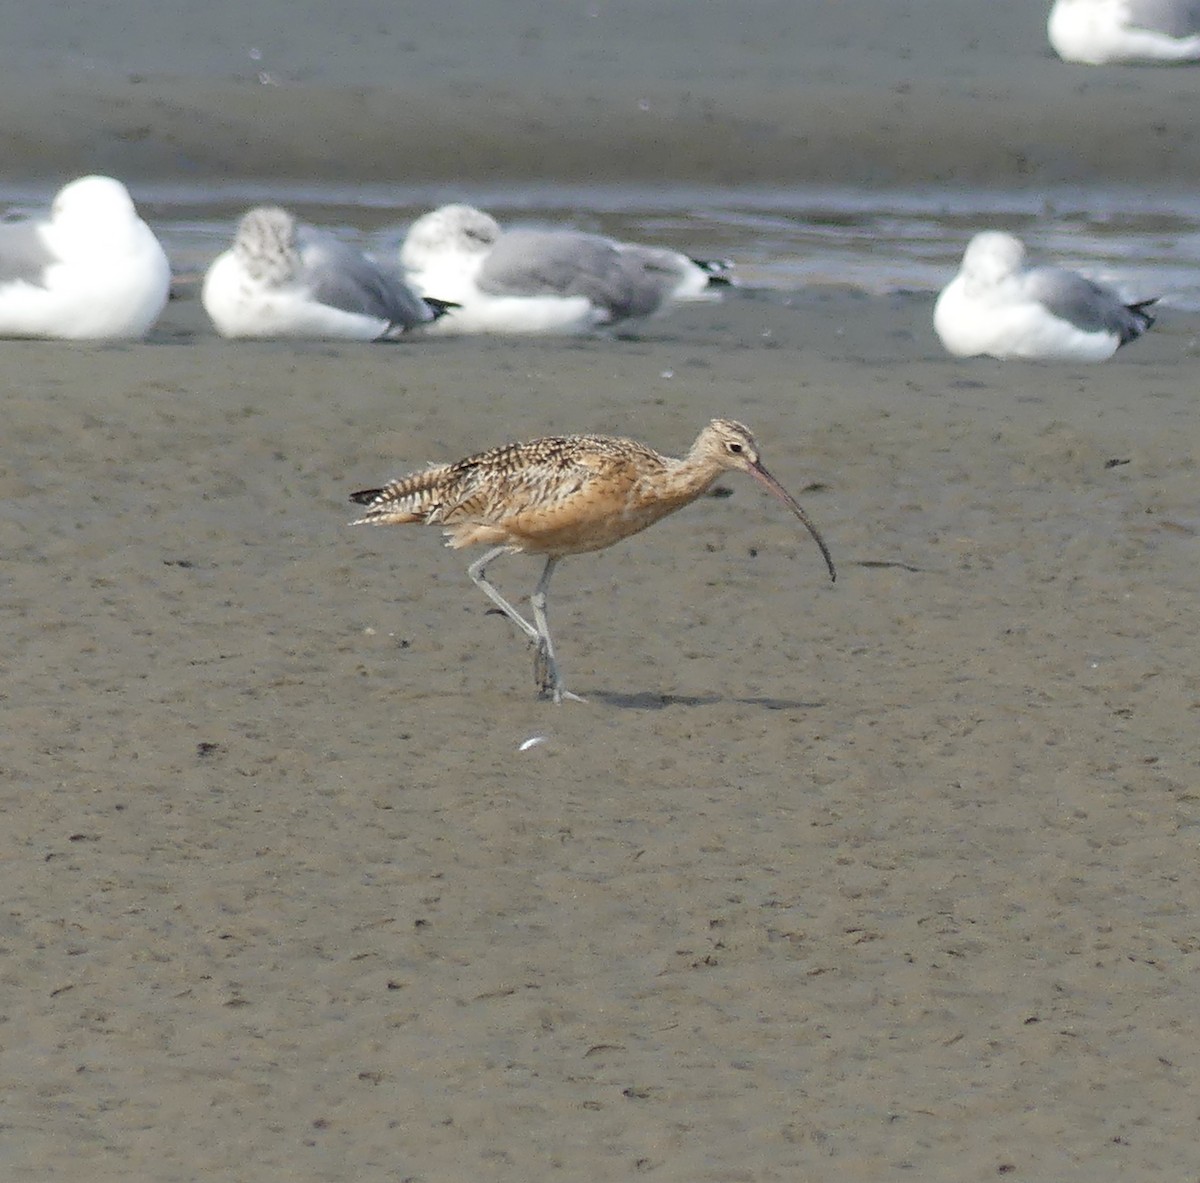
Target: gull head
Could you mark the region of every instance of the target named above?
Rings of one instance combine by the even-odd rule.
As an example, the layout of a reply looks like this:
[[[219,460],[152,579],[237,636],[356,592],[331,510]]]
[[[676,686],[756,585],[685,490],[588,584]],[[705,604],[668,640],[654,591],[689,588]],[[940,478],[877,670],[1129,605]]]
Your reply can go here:
[[[292,276],[298,263],[295,242],[297,228],[295,218],[283,208],[263,206],[252,209],[240,219],[232,250],[251,278],[269,283],[284,283]]]
[[[416,271],[424,269],[432,260],[449,253],[470,256],[485,255],[499,238],[501,231],[498,221],[486,213],[466,204],[449,204],[421,216],[410,227],[401,251],[401,262],[406,268]]]
[[[1017,275],[1025,265],[1025,248],[1019,239],[1012,235],[997,231],[984,231],[974,236],[967,247],[962,260],[962,272],[967,279],[977,284],[994,284]]]
[[[122,224],[137,219],[134,204],[124,184],[107,176],[92,175],[79,178],[66,185],[57,193],[51,208],[51,219],[57,224],[81,223]]]

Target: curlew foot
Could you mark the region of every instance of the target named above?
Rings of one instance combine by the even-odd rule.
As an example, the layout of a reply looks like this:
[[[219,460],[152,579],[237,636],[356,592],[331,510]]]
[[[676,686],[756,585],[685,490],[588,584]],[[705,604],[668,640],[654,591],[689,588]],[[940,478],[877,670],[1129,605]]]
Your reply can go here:
[[[582,703],[587,703],[587,699],[569,691],[560,685],[555,686],[543,686],[539,692],[539,699],[550,699],[556,704],[560,704],[566,701]]]
[[[535,680],[538,686],[539,698],[552,698],[557,705],[564,701],[587,702],[584,698],[569,691],[563,686],[553,655],[544,641],[539,641],[536,646],[534,665]]]

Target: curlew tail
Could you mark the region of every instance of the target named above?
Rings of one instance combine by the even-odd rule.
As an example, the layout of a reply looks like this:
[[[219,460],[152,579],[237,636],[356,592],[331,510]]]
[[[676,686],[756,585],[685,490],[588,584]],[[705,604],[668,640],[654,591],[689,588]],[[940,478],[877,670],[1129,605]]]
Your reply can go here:
[[[366,507],[365,513],[351,524],[388,524],[433,523],[438,521],[453,498],[452,483],[447,479],[452,467],[441,464],[393,481],[382,487],[360,490],[350,494],[350,500]]]

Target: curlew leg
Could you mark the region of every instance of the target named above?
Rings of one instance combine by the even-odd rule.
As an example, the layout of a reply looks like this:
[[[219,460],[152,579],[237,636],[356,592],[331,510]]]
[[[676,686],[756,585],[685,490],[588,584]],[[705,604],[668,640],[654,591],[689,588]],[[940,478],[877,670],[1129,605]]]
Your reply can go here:
[[[494,560],[503,554],[516,552],[514,547],[502,545],[490,550],[468,568],[468,573],[473,581],[492,601],[502,612],[520,628],[531,641],[541,645],[541,633],[521,616],[514,607],[505,600],[485,576],[485,569]]]
[[[546,613],[547,591],[550,579],[558,561],[557,556],[548,558],[542,575],[530,599],[537,631],[537,651],[535,657],[535,678],[543,695],[551,694],[555,703],[560,703],[564,700],[583,702],[587,700],[565,689],[558,670]]]

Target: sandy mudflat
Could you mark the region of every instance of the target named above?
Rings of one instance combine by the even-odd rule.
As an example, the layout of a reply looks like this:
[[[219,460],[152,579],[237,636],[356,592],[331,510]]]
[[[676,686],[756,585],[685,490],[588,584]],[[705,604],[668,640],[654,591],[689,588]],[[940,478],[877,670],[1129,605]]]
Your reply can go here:
[[[1184,1179],[1196,1170],[1198,828],[1196,402],[1200,371],[1187,330],[1168,322],[1106,367],[963,365],[939,355],[923,299],[871,301],[836,294],[687,309],[634,340],[530,343],[417,342],[396,347],[226,345],[202,336],[196,306],[177,303],[152,342],[134,347],[5,346],[3,881],[3,1172],[6,1179],[539,1180],[1050,1179]],[[617,429],[678,449],[714,414],[740,415],[827,535],[842,573],[831,587],[815,549],[787,513],[744,478],[616,550],[564,563],[552,600],[563,667],[588,706],[536,702],[524,643],[485,604],[433,530],[349,529],[347,491],[422,463],[536,431]],[[495,573],[515,596],[533,585],[537,561],[513,559]]]
[[[560,342],[415,341],[392,347],[219,343],[188,298],[135,347],[2,343],[3,732],[0,736],[0,1175],[6,1182],[483,1183],[892,1180],[1108,1183],[1198,1176],[1200,700],[1196,598],[1200,363],[1195,322],[1166,310],[1154,332],[1099,368],[952,362],[931,337],[929,299],[743,293],[721,305],[682,310],[631,339]],[[125,0],[116,6],[26,6],[9,14],[0,53],[6,181],[33,184],[95,168],[143,181],[521,179],[990,183],[1195,181],[1195,71],[1070,70],[1047,57],[1041,3],[696,5],[484,6],[448,3],[410,28],[389,4],[176,7]],[[349,529],[347,493],[421,464],[549,430],[617,431],[677,451],[718,413],[753,425],[769,465],[821,525],[841,568],[834,586],[798,523],[744,477],[617,550],[564,562],[551,603],[564,672],[587,706],[538,703],[525,644],[486,605],[435,531]],[[511,558],[494,572],[513,597],[532,589],[540,564]]]

